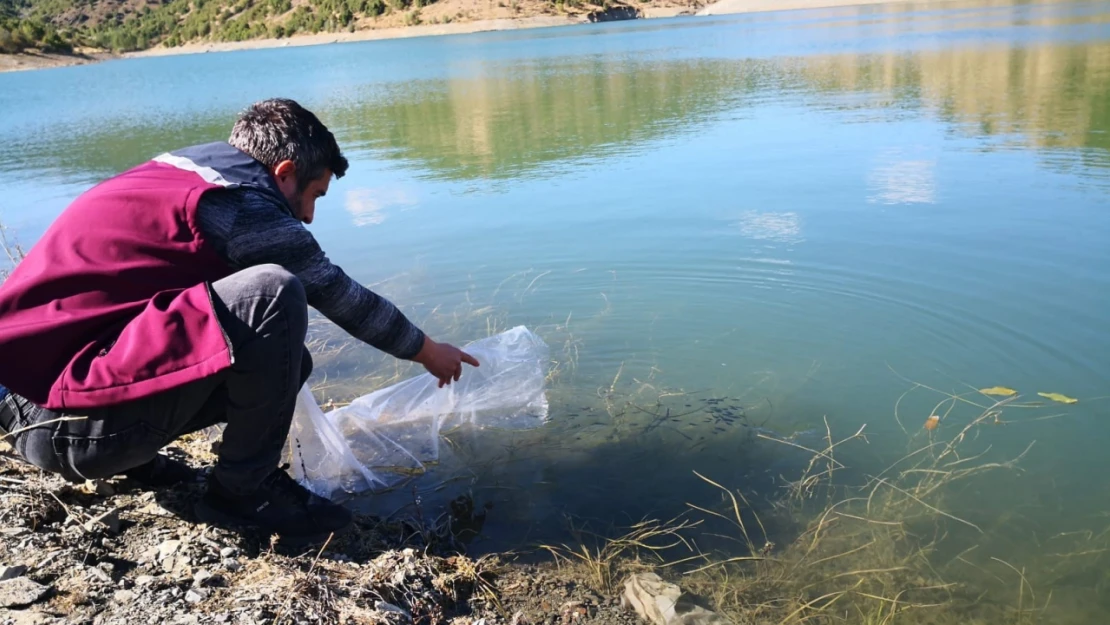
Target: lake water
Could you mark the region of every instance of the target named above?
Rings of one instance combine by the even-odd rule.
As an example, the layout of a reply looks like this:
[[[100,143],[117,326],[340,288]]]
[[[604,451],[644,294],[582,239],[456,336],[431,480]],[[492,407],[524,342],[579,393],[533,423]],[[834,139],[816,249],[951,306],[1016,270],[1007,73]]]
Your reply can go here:
[[[720,493],[691,474],[693,470],[756,496],[768,495],[775,479],[797,470],[794,449],[752,437],[761,432],[821,446],[826,420],[835,439],[866,426],[870,444],[852,440],[837,455],[861,474],[873,472],[972,418],[981,408],[961,402],[933,433],[922,427],[944,395],[921,388],[897,402],[916,382],[951,394],[1000,385],[1018,390],[1025,408],[1012,409],[970,443],[996,461],[1014,457],[1035,441],[1016,473],[975,478],[948,505],[996,530],[984,548],[1047,572],[1054,537],[1071,531],[1088,537],[1072,578],[1042,577],[1086,611],[1050,622],[1107,622],[1106,569],[1110,409],[1110,2],[979,2],[656,20],[527,31],[132,60],[0,76],[0,217],[10,233],[30,244],[75,195],[99,179],[179,145],[224,139],[237,111],[253,100],[280,95],[299,99],[329,123],[352,160],[351,169],[319,207],[313,230],[330,256],[356,278],[381,290],[438,338],[462,343],[523,323],[548,341],[556,364],[550,425],[541,431],[457,441],[443,464],[417,484],[423,507],[465,491],[491,510],[473,549],[527,548],[537,542],[568,540],[568,518],[601,531],[719,501]],[[319,359],[320,397],[350,398],[400,370],[365,346]],[[411,488],[356,503],[385,513],[413,504]],[[326,327],[315,328],[333,353],[342,340]],[[1039,392],[1063,393],[1079,403],[1044,401]],[[987,407],[993,399],[972,393],[970,400]]]

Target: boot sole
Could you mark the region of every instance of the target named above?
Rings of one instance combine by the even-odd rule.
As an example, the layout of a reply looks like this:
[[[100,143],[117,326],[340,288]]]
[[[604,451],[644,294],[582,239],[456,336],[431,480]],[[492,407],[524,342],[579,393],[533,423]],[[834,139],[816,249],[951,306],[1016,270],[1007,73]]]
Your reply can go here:
[[[194,507],[194,512],[200,521],[207,524],[230,529],[238,529],[260,531],[264,529],[260,526],[244,520],[240,517],[233,516],[219,511],[213,508],[201,499]],[[301,547],[323,542],[333,534],[338,534],[351,525],[350,524],[336,530],[304,535],[294,534],[281,534],[277,532],[281,543],[294,547]]]

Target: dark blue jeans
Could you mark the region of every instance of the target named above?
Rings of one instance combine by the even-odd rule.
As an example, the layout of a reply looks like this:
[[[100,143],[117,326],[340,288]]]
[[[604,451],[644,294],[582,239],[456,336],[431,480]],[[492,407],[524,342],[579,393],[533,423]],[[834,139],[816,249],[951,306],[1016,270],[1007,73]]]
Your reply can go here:
[[[249,494],[277,467],[292,418],[297,393],[310,374],[313,365],[304,344],[307,328],[307,300],[298,278],[276,265],[264,265],[245,269],[211,285],[217,316],[232,346],[233,364],[228,371],[137,401],[70,414],[60,414],[36,409],[8,429],[12,430],[42,424],[14,437],[15,450],[30,463],[75,481],[110,477],[151,461],[161,448],[182,436],[219,423],[226,423],[213,476],[232,492]],[[61,417],[78,417],[72,420],[43,423]]]

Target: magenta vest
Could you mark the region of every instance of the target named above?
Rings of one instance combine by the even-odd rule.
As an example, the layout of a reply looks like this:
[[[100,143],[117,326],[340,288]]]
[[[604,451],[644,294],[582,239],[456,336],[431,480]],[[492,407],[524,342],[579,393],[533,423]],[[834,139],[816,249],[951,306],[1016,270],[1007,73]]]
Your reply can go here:
[[[77,198],[54,222],[0,289],[0,383],[42,407],[63,411],[108,406],[149,396],[217,373],[231,366],[232,350],[214,312],[210,284],[233,271],[205,241],[196,221],[197,202],[206,191],[223,187],[252,186],[281,196],[264,166],[226,143],[213,143],[163,155],[97,185]]]

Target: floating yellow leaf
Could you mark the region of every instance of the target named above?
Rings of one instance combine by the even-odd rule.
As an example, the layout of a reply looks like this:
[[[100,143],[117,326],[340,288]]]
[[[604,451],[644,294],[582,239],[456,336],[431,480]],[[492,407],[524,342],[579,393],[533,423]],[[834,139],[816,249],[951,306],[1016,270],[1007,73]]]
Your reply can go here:
[[[1057,393],[1048,393],[1040,392],[1038,395],[1059,403],[1072,404],[1077,403],[1078,399],[1073,398]]]
[[[987,395],[1004,396],[1013,396],[1018,392],[1009,388],[997,386],[980,390],[979,392]]]

